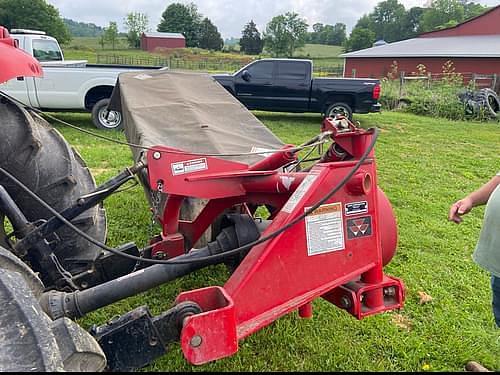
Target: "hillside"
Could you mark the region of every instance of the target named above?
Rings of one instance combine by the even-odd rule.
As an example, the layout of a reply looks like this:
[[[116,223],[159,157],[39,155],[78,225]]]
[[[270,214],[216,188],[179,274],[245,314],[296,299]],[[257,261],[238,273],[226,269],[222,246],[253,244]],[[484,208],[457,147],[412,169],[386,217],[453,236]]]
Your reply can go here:
[[[64,18],[63,20],[68,29],[70,33],[73,37],[98,37],[104,32],[104,28],[91,23],[78,22],[73,20]]]

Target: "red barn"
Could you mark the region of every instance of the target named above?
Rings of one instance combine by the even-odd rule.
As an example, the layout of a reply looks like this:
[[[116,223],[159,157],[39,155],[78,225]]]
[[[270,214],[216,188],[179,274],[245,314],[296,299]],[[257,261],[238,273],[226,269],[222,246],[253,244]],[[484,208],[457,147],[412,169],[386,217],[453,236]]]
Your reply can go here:
[[[146,32],[141,35],[141,49],[147,51],[154,52],[156,48],[162,47],[163,48],[186,48],[186,43],[185,38],[182,34],[178,33],[170,33],[150,32]]]
[[[456,73],[460,73],[469,78],[474,74],[500,74],[500,6],[495,6],[479,16],[452,27],[445,29],[422,34],[417,38],[377,46],[370,48],[340,55],[345,58],[344,77],[367,77],[379,78],[387,76],[393,64],[398,66],[398,71],[410,74],[417,71],[417,65],[424,64],[428,73],[442,73],[444,64],[448,61],[452,61]]]

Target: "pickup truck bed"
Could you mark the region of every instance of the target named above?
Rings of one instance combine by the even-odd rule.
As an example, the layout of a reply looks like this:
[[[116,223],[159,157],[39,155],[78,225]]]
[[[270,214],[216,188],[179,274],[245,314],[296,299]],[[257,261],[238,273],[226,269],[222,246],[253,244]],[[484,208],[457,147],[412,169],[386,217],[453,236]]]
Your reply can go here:
[[[119,74],[124,72],[150,70],[157,70],[161,67],[107,65],[87,64],[86,60],[69,61],[65,60],[57,40],[38,32],[20,30],[19,34],[11,34],[23,50],[39,60],[43,69],[43,78],[28,78],[20,77],[10,80],[6,84],[0,85],[0,89],[25,104],[45,110],[53,110],[90,111],[95,126],[104,129],[114,129],[122,127],[121,114],[107,109],[110,97]]]
[[[313,66],[311,60],[291,59],[263,59],[255,61],[233,74],[227,74],[215,75],[214,78],[249,109],[282,112],[307,112],[320,113],[326,116],[333,116],[337,113],[341,113],[351,118],[353,113],[364,113],[381,111],[378,101],[380,93],[380,80],[371,79],[317,78],[313,78]]]

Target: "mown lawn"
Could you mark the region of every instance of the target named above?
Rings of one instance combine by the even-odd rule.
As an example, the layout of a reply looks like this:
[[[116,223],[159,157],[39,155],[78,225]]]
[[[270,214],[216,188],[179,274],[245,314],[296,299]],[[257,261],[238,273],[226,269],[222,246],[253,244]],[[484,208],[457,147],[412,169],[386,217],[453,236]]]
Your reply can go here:
[[[300,320],[295,313],[284,317],[240,343],[240,351],[234,356],[198,368],[187,364],[178,345],[146,370],[153,371],[461,371],[468,360],[478,361],[490,369],[500,369],[500,330],[495,328],[491,310],[489,276],[472,262],[471,255],[481,227],[484,208],[476,208],[460,226],[447,222],[447,214],[450,204],[486,181],[500,169],[500,125],[496,124],[456,122],[398,113],[385,113],[357,116],[363,127],[379,127],[381,131],[376,150],[378,165],[379,184],[392,202],[398,220],[399,234],[398,251],[393,261],[385,268],[387,273],[404,279],[407,289],[406,304],[402,310],[382,314],[359,321],[321,299],[314,302],[315,313],[313,320]],[[81,320],[82,325],[101,324],[112,317],[144,304],[149,305],[154,315],[168,309],[179,292],[212,285],[223,285],[228,275],[223,265],[193,274],[151,291],[104,308]],[[144,245],[150,235],[150,215],[142,187],[137,187],[114,196],[106,201],[109,225],[108,244],[114,246],[131,240]],[[99,183],[132,164],[129,148],[98,140],[60,125],[55,125],[86,160]],[[298,144],[318,133],[321,118],[316,115],[290,115],[258,112],[257,117],[285,142]],[[93,130],[88,114],[57,114],[64,119]],[[432,297],[432,301],[420,304],[420,292]],[[124,139],[122,133],[111,133],[115,138]]]

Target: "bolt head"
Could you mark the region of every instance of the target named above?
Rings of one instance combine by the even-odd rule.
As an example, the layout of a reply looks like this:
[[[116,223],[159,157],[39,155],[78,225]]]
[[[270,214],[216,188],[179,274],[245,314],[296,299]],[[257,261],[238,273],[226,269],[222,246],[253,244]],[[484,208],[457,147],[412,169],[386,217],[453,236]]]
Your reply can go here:
[[[195,348],[201,346],[202,342],[203,341],[201,336],[197,335],[196,335],[192,337],[190,341],[190,345]]]
[[[153,153],[153,157],[156,161],[157,160],[161,159],[161,153],[157,151]]]

